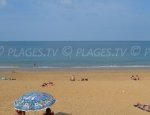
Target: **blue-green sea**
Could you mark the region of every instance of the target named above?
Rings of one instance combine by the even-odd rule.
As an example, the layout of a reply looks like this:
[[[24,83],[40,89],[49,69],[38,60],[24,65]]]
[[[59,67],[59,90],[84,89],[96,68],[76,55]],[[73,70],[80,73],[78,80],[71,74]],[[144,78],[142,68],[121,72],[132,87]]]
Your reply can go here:
[[[16,41],[14,42],[0,42],[0,68],[41,68],[45,69],[52,68],[114,68],[119,67],[117,68],[124,67],[150,67],[150,42],[148,41],[36,41],[38,42],[33,41],[23,42]]]

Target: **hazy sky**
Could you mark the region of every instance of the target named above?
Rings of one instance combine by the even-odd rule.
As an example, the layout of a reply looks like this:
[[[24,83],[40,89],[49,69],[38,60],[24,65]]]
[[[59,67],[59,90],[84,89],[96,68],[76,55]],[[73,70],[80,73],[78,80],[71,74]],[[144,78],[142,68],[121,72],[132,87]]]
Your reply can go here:
[[[150,0],[0,0],[0,40],[54,40],[71,40],[69,41],[76,40],[112,40],[150,40]]]

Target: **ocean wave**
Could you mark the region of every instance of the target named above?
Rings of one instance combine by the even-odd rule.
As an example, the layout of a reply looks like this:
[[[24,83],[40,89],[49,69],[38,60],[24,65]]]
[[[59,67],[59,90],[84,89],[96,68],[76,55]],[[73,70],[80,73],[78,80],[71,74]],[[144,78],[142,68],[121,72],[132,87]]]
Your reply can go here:
[[[17,66],[0,66],[0,69],[12,69],[15,68],[13,69],[17,68],[16,69],[21,67]]]
[[[88,69],[92,68],[91,69],[106,68],[150,68],[150,65],[104,65],[102,66],[69,66],[65,67],[67,66],[62,67],[60,66],[61,67],[56,66],[58,67],[54,66],[44,66],[32,67],[18,66],[0,66],[0,69],[61,69],[65,68],[80,69],[85,69],[83,68]]]
[[[127,65],[129,66],[123,65],[109,65],[105,66],[88,66],[84,67],[86,66],[82,66],[70,67],[73,68],[150,68],[150,65]]]

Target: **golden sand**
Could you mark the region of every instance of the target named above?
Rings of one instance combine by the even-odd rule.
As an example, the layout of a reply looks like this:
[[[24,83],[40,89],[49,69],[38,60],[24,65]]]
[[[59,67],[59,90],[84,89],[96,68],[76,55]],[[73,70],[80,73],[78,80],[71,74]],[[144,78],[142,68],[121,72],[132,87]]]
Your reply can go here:
[[[12,77],[17,79],[15,80],[0,80],[0,115],[14,115],[14,108],[13,104],[14,100],[18,98],[25,93],[31,91],[40,91],[49,93],[53,95],[58,101],[52,106],[52,110],[58,115],[69,115],[67,114],[76,115],[149,115],[150,113],[147,112],[134,107],[133,105],[139,102],[146,104],[150,104],[150,70],[108,70],[110,69],[103,70],[96,70],[66,70],[34,71],[16,70],[16,73],[11,74],[11,71],[0,71],[0,76],[7,76]],[[41,87],[42,83],[51,81],[56,85],[48,87]],[[138,81],[134,81],[129,78],[132,74],[134,75],[138,74],[141,79]],[[28,112],[27,115],[42,115],[43,111],[33,113],[35,112]],[[77,80],[74,82],[69,81],[69,77],[74,74]],[[80,78],[88,78],[88,81],[77,81],[82,79]]]

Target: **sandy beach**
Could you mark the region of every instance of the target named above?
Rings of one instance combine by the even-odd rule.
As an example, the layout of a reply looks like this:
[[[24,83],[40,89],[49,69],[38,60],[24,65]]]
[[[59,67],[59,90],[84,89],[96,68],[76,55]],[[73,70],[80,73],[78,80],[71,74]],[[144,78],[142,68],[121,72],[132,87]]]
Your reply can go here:
[[[150,113],[134,107],[133,105],[139,102],[145,104],[150,104],[150,73],[149,69],[99,69],[91,70],[87,69],[81,70],[39,70],[41,71],[35,70],[30,71],[24,70],[14,70],[17,72],[13,74],[11,70],[0,70],[0,76],[12,77],[17,80],[0,80],[0,115],[14,115],[14,109],[13,102],[22,95],[27,92],[34,91],[40,91],[49,93],[53,95],[58,101],[50,108],[54,111],[56,115],[149,115]],[[45,82],[53,82],[55,86],[43,87],[40,86]],[[135,75],[138,74],[141,80],[135,81],[130,79],[131,75]],[[35,113],[33,112],[28,112],[27,115],[41,115],[45,111],[40,111]],[[77,81],[73,82],[69,81],[70,75],[75,75]],[[88,78],[88,81],[81,81],[81,78]]]

